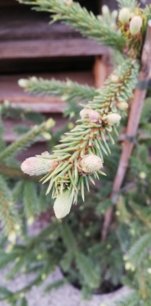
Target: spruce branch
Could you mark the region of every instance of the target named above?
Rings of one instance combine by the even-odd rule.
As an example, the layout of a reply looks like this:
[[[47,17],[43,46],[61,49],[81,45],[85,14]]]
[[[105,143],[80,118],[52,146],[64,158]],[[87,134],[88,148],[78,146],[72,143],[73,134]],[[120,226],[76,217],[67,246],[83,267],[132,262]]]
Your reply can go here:
[[[125,262],[126,262],[125,266],[127,263],[131,264],[132,267],[134,267],[134,269],[138,268],[144,260],[147,255],[148,254],[151,247],[151,233],[146,233],[148,234],[144,234],[141,238],[137,240],[128,252],[125,257]]]
[[[35,138],[41,135],[46,131],[49,131],[54,125],[54,121],[51,119],[50,119],[45,122],[38,126],[39,125],[34,126],[30,131],[23,135],[20,139],[15,142],[11,144],[3,150],[0,154],[0,161],[8,159],[10,157],[15,154],[19,151],[25,148],[34,141],[35,141]]]
[[[66,82],[60,81],[53,79],[49,80],[41,78],[32,77],[28,79],[20,79],[18,83],[25,91],[26,92],[36,95],[42,95],[42,96],[46,95],[57,96],[62,97],[63,100],[70,102],[76,102],[79,98],[80,102],[84,102],[88,100],[89,99],[93,99],[97,92],[95,88],[94,87],[90,87],[87,85],[81,85],[76,82],[72,82],[71,80],[67,80]]]
[[[14,243],[16,239],[16,232],[20,230],[19,218],[18,218],[16,210],[15,210],[13,201],[11,193],[5,181],[1,175],[0,178],[0,217],[3,227],[4,231],[10,242]]]
[[[69,132],[62,137],[59,145],[55,146],[51,156],[41,156],[41,160],[46,159],[56,162],[55,170],[47,173],[42,180],[43,183],[50,182],[46,193],[49,193],[52,189],[52,197],[57,198],[54,206],[55,212],[59,210],[59,205],[62,206],[62,215],[65,216],[69,211],[73,202],[77,202],[78,193],[80,192],[84,201],[85,186],[89,191],[89,184],[94,183],[94,179],[98,179],[100,174],[105,174],[102,172],[103,158],[103,154],[110,155],[110,150],[108,142],[114,142],[112,135],[112,131],[115,131],[115,125],[119,122],[120,118],[119,113],[123,113],[120,109],[121,104],[129,101],[136,83],[138,72],[138,65],[136,61],[126,60],[121,66],[117,68],[105,83],[104,88],[98,90],[97,94],[92,101],[91,100],[80,113],[81,119],[77,120],[77,125]]]
[[[101,43],[103,43],[116,49],[121,50],[124,48],[126,42],[123,36],[119,33],[111,29],[110,25],[105,24],[107,23],[102,22],[101,18],[95,16],[92,12],[90,14],[86,8],[82,8],[79,3],[70,1],[70,3],[66,0],[17,0],[21,3],[30,5],[34,6],[35,9],[39,11],[44,11],[49,12],[53,14],[53,20],[56,21],[60,20],[65,22],[67,24],[71,25],[77,29],[85,36],[92,38]]]
[[[61,81],[53,79],[49,80],[41,78],[32,77],[28,79],[20,79],[18,82],[19,86],[21,87],[27,92],[31,94],[44,96],[45,95],[53,96],[57,96],[61,97],[63,101],[67,102],[67,105],[64,111],[65,114],[70,116],[71,117],[78,113],[81,107],[82,103],[86,103],[89,99],[93,99],[97,92],[97,90],[93,87],[91,87],[87,85],[81,85],[76,82],[74,82],[70,80],[65,81]]]
[[[3,161],[3,163],[0,163],[0,171],[1,175],[6,176],[10,178],[19,178],[25,180],[38,181],[38,178],[36,177],[30,177],[22,172],[20,169],[20,168],[12,166],[8,165],[10,166],[6,165]]]

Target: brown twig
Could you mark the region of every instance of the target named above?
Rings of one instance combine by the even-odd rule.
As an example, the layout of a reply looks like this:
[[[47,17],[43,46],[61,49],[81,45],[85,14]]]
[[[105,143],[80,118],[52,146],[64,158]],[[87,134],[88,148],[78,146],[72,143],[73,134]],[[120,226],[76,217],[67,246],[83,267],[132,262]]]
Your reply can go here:
[[[121,187],[124,180],[125,176],[128,166],[129,160],[133,150],[135,142],[133,141],[136,137],[139,124],[142,110],[147,91],[147,87],[142,89],[138,88],[135,91],[133,101],[132,100],[126,131],[126,136],[123,142],[122,147],[122,151],[117,171],[113,185],[111,196],[111,201],[112,199],[113,204],[116,204]],[[142,53],[142,63],[141,70],[139,76],[139,85],[143,82],[147,82],[151,76],[151,19],[148,24],[147,34],[146,37]],[[113,207],[110,207],[107,211],[105,215],[103,227],[102,232],[102,240],[106,239],[112,220],[113,214]]]

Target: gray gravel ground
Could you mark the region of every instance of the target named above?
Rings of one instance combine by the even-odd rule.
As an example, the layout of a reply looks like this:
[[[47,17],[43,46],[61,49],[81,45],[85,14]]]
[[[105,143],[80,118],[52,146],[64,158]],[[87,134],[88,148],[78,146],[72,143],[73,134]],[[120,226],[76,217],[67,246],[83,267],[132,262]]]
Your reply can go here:
[[[101,295],[103,296],[97,295],[93,296],[91,300],[83,300],[81,296],[80,291],[68,284],[66,284],[56,289],[51,290],[48,294],[44,293],[43,289],[45,285],[62,278],[62,276],[58,268],[47,280],[46,280],[42,286],[38,287],[34,286],[30,292],[26,295],[28,302],[29,306],[114,306],[116,301],[122,298],[122,296],[127,294],[129,290],[126,288],[121,289],[117,292],[112,294],[106,295]],[[32,279],[27,276],[20,276],[13,281],[9,281],[5,279],[6,270],[0,273],[0,286],[6,286],[10,289],[14,291],[20,289],[25,285],[27,285],[28,281]],[[8,302],[0,302],[0,306],[8,306]]]

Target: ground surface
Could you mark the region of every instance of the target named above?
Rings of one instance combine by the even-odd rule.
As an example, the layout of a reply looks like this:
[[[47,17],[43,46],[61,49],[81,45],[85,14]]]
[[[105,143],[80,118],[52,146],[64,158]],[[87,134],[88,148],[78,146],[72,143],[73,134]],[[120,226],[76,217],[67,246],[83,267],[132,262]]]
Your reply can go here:
[[[80,292],[76,289],[70,285],[66,284],[56,289],[52,289],[49,293],[45,294],[43,291],[43,286],[39,287],[34,286],[31,291],[27,294],[28,306],[115,306],[114,302],[118,299],[120,299],[123,295],[127,294],[127,288],[123,288],[116,293],[108,295],[97,296],[93,296],[91,300],[82,300]],[[14,281],[9,281],[5,279],[6,271],[2,271],[0,277],[0,286],[6,286],[10,289],[14,291],[21,288],[28,283],[30,277],[24,276],[20,276]],[[45,281],[44,285],[49,284],[54,281],[62,278],[60,271],[58,269]],[[10,305],[6,302],[0,302],[0,306],[7,306]]]

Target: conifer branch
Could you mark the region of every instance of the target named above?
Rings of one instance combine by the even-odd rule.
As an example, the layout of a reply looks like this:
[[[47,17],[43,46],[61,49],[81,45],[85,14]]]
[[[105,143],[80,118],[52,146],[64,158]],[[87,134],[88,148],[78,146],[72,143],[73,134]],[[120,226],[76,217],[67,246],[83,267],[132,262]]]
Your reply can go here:
[[[16,232],[20,230],[20,225],[18,219],[19,219],[15,210],[14,207],[13,201],[9,188],[8,188],[6,183],[2,177],[1,175],[0,177],[0,218],[6,235],[10,241],[11,242],[15,242],[16,238]]]
[[[30,131],[23,135],[20,139],[15,142],[11,144],[3,150],[0,154],[0,161],[5,160],[11,156],[15,154],[19,151],[25,148],[34,141],[35,141],[35,138],[41,135],[46,131],[49,131],[54,125],[54,121],[51,119],[50,119],[38,126],[34,126]]]
[[[94,123],[88,120],[82,120],[82,118],[78,122],[76,127],[71,131],[63,136],[61,140],[61,144],[56,146],[53,151],[53,158],[59,162],[58,166],[52,173],[45,177],[44,182],[51,181],[55,180],[55,188],[53,194],[54,197],[58,196],[64,189],[64,186],[70,182],[75,194],[75,191],[78,186],[75,187],[77,179],[77,182],[82,191],[84,185],[85,185],[82,179],[83,177],[80,178],[79,173],[73,174],[73,172],[78,165],[78,159],[81,159],[82,156],[88,154],[94,154],[99,155],[103,160],[103,154],[109,154],[109,150],[104,132],[107,132],[108,135],[111,134],[112,129],[110,125],[98,122],[99,123]],[[116,70],[106,82],[104,88],[100,90],[93,100],[87,104],[88,109],[98,111],[101,117],[101,119],[109,113],[118,109],[116,103],[118,101],[128,101],[132,94],[136,81],[138,70],[137,62],[134,64],[128,60],[123,63],[123,65]],[[73,175],[73,181],[69,181],[72,176]],[[84,180],[87,181],[86,175]],[[50,192],[50,184],[48,190]],[[99,145],[98,139],[101,143]]]
[[[129,251],[128,252],[125,257],[125,261],[131,264],[135,269],[139,267],[140,267],[141,263],[144,262],[145,258],[149,252],[149,251],[151,247],[151,233],[147,233],[143,235],[142,236],[142,237],[136,241]]]
[[[60,20],[70,25],[71,25],[77,29],[85,36],[93,38],[98,42],[103,43],[116,49],[121,50],[124,48],[126,42],[123,36],[119,33],[111,29],[110,25],[105,24],[100,18],[95,16],[92,12],[90,14],[86,8],[82,8],[79,3],[66,0],[17,0],[21,3],[31,5],[39,11],[44,11],[49,12],[53,14],[53,20],[56,21]]]
[[[102,174],[103,155],[111,153],[108,143],[108,141],[114,142],[111,135],[114,130],[114,124],[119,122],[120,116],[116,111],[120,112],[120,107],[128,101],[131,96],[136,83],[138,71],[138,65],[136,61],[126,60],[121,66],[117,68],[105,83],[104,88],[98,91],[94,99],[87,104],[85,109],[80,112],[81,119],[77,121],[77,125],[69,132],[64,135],[61,140],[59,145],[55,146],[51,156],[42,155],[41,157],[35,157],[35,166],[37,164],[37,172],[39,175],[40,165],[36,158],[41,158],[42,166],[44,162],[44,159],[49,161],[46,165],[48,170],[53,161],[53,167],[52,171],[47,173],[43,179],[43,183],[49,182],[47,193],[52,189],[52,197],[57,198],[55,208],[57,212],[59,201],[65,201],[65,211],[70,211],[72,203],[77,201],[78,193],[80,192],[84,201],[84,194],[85,186],[89,191],[89,183],[94,183],[94,179],[99,178],[99,174]],[[32,164],[27,160],[22,168],[31,175],[32,171]],[[63,208],[62,202],[59,206]],[[35,167],[34,168],[34,175],[35,173]]]
[[[60,81],[54,79],[48,80],[41,78],[32,77],[28,79],[20,79],[18,83],[25,91],[26,92],[36,95],[46,95],[57,96],[61,97],[64,101],[68,101],[70,103],[75,102],[79,99],[80,102],[84,102],[90,99],[93,99],[97,92],[97,90],[93,87],[91,87],[87,85],[81,85],[76,82],[72,82],[71,80],[67,80],[66,82]]]
[[[36,177],[30,177],[22,172],[19,168],[13,166],[13,167],[9,165],[9,166],[4,163],[0,163],[0,171],[1,175],[6,176],[10,178],[18,178],[26,180],[38,181],[38,178]]]

